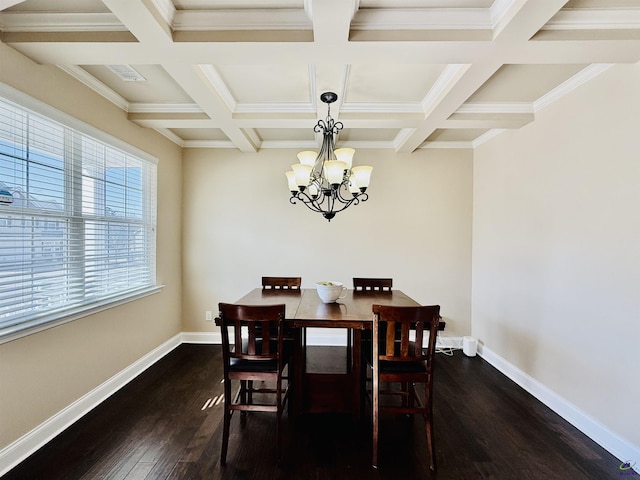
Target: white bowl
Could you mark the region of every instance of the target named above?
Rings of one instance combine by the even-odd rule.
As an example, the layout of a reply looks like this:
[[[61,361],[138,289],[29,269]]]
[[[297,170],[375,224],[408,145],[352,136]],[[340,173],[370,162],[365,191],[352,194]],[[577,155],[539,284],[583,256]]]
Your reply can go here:
[[[347,287],[344,286],[342,282],[330,281],[324,281],[315,283],[316,289],[319,296],[324,303],[333,303],[340,298],[345,298],[347,291]]]

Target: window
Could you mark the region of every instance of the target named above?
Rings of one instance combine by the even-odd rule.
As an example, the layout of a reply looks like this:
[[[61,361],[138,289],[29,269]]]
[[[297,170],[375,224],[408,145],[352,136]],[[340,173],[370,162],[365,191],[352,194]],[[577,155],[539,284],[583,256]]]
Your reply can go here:
[[[50,324],[60,319],[138,294],[155,286],[156,202],[156,162],[134,154],[119,146],[95,138],[82,131],[0,98],[0,195],[0,237],[0,336]]]

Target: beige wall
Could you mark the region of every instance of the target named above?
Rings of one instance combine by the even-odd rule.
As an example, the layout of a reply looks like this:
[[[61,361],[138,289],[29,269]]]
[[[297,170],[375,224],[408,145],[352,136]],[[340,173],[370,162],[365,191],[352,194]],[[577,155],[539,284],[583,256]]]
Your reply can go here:
[[[0,345],[0,450],[181,331],[181,152],[178,147],[161,136],[127,121],[126,114],[55,67],[37,65],[0,43],[0,81],[93,126],[158,158],[158,252],[157,273],[158,283],[167,285],[162,292],[67,324]]]
[[[397,154],[392,151],[357,150],[354,164],[371,164],[374,168],[369,200],[340,213],[329,223],[320,215],[301,205],[291,205],[284,172],[296,161],[295,150],[264,150],[257,154],[244,154],[234,150],[207,150],[189,149],[184,152],[184,216],[183,315],[185,331],[216,331],[212,324],[204,321],[204,310],[217,311],[217,302],[236,300],[250,289],[260,286],[261,275],[302,276],[303,287],[312,287],[315,281],[332,279],[351,285],[353,276],[389,276],[394,278],[394,287],[404,291],[423,304],[441,304],[449,335],[465,335],[470,332],[471,216],[472,158],[470,152],[425,150],[408,155]]]
[[[473,288],[472,331],[487,347],[577,407],[582,412],[626,440],[640,447],[638,413],[640,353],[640,150],[640,65],[615,65],[595,79],[538,113],[536,122],[520,130],[503,134],[476,150],[474,169]]]

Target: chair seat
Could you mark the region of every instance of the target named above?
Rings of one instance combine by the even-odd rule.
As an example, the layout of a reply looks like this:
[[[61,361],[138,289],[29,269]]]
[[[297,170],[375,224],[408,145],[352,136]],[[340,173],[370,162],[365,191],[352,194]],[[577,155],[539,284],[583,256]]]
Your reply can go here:
[[[424,363],[415,362],[389,361],[380,361],[379,364],[380,374],[391,373],[411,373],[426,374],[427,372],[426,367]]]
[[[234,359],[230,359],[229,366],[229,372],[239,371],[244,372],[276,373],[278,367],[277,360],[256,360]]]

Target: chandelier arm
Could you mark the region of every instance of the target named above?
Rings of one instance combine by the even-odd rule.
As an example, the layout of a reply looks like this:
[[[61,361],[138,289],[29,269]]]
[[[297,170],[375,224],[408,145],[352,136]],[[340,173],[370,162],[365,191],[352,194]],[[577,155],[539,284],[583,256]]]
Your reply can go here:
[[[290,197],[290,204],[297,204],[296,200],[298,200],[308,208],[313,211],[317,213],[322,213],[322,210],[314,200],[305,193],[301,192],[297,192],[297,194]]]
[[[351,203],[354,198],[352,194],[350,193],[346,187],[346,183],[343,183],[337,191],[337,198],[339,202],[343,204],[347,203]],[[343,191],[344,191],[349,195],[343,195]]]
[[[361,202],[364,202],[368,200],[368,193],[359,193],[355,196],[350,197],[352,198],[347,198],[340,196],[340,202],[344,206],[338,210],[333,210],[337,213],[343,210],[352,205],[357,205]]]

